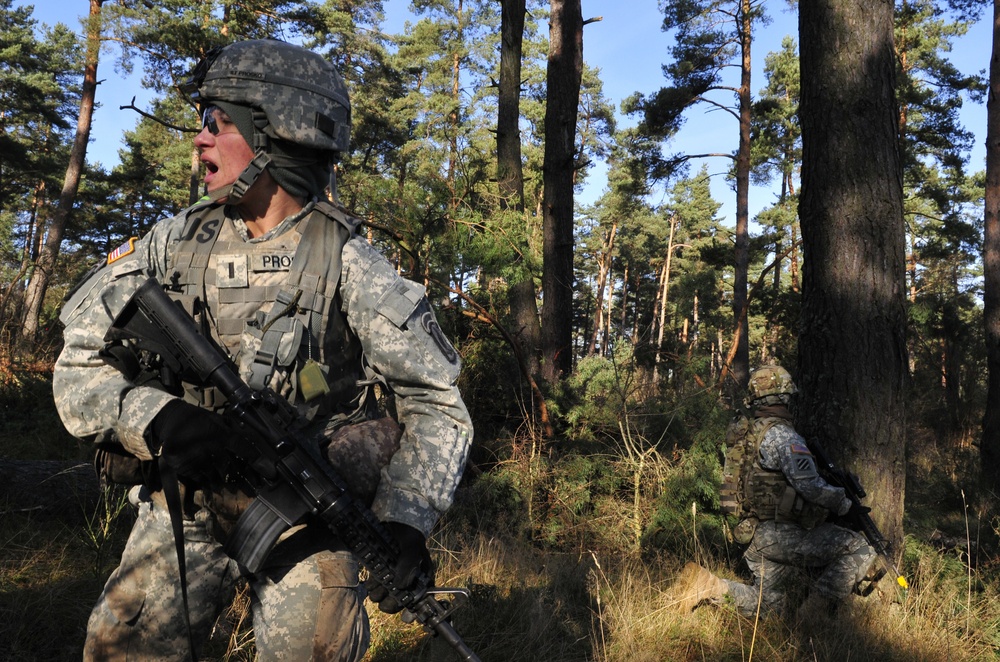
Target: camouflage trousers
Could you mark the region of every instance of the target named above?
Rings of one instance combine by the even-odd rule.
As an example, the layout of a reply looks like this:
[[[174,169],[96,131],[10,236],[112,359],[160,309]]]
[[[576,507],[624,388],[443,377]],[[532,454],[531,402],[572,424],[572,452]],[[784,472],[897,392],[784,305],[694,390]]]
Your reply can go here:
[[[744,554],[744,558],[754,577],[752,586],[726,579],[730,595],[741,613],[748,615],[756,613],[759,600],[762,611],[782,611],[786,606],[787,596],[792,593],[804,594],[807,582],[809,591],[815,592],[825,598],[836,601],[846,598],[866,575],[876,557],[876,553],[861,533],[825,522],[808,530],[795,524],[767,521],[759,524],[751,542]]]
[[[363,603],[366,596],[355,557],[345,549],[330,549],[330,535],[319,536],[304,526],[278,543],[261,572],[246,577],[251,593],[251,606],[258,660],[330,660],[358,662],[369,646],[369,622]],[[136,486],[129,494],[139,513],[118,566],[109,579],[89,619],[84,660],[138,660],[145,661],[192,660],[184,615],[177,557],[168,511],[161,495]],[[211,515],[203,508],[184,521],[184,543],[190,623],[196,647],[207,641],[218,616],[232,599],[240,572],[236,563],[224,553],[220,544],[211,536]]]

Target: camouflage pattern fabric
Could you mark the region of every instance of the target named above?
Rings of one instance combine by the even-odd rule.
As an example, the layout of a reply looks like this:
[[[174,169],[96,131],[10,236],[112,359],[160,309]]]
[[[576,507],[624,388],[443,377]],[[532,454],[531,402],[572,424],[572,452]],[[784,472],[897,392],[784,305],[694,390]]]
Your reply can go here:
[[[394,419],[387,417],[339,427],[332,430],[324,430],[324,437],[329,439],[324,454],[326,458],[342,477],[353,495],[369,506],[373,502],[381,477],[381,469],[387,466],[392,457],[398,449],[402,431]]]
[[[352,457],[378,463],[381,470],[357,468],[371,495],[372,510],[380,520],[405,523],[429,535],[438,519],[450,506],[467,458],[473,431],[471,421],[456,384],[462,362],[440,329],[421,286],[401,278],[392,265],[363,239],[354,235],[343,248],[339,290],[342,312],[371,366],[392,390],[401,435],[383,434],[372,449],[333,446],[335,451],[346,451],[345,463]],[[185,229],[187,212],[156,224],[147,235],[112,254],[107,263],[77,289],[63,308],[64,346],[54,370],[53,395],[65,427],[80,439],[94,439],[112,429],[122,445],[139,459],[152,459],[146,440],[151,421],[173,396],[151,385],[135,385],[98,356],[107,329],[138,286],[151,276],[166,284],[177,269],[171,251]],[[357,581],[357,565],[347,552],[331,551],[331,537],[325,528],[305,527],[306,536],[316,536],[320,543],[303,545],[301,534],[278,544],[289,552],[284,568],[248,578],[255,595],[254,628],[261,659],[359,659],[367,647],[367,622]],[[139,517],[122,558],[93,613],[88,629],[88,659],[176,659],[187,656],[187,641],[181,617],[177,559],[166,509],[155,505],[159,492],[139,504]],[[185,512],[185,548],[192,624],[197,642],[204,641],[217,614],[227,602],[239,570],[223,553],[214,533],[221,530],[208,507]],[[246,242],[274,242],[284,248],[296,223],[293,218],[266,235]],[[206,288],[205,299],[210,310],[218,308],[220,287]],[[255,275],[249,249],[247,277],[252,287],[256,276],[273,281],[274,271]],[[244,347],[228,347],[238,365]],[[234,213],[225,219],[242,235]],[[230,256],[236,241],[225,244]]]
[[[748,399],[752,401],[772,395],[789,395],[796,394],[798,390],[787,370],[780,366],[765,366],[754,371],[750,376],[748,382]]]
[[[237,42],[209,55],[194,71],[191,79],[181,87],[201,106],[216,100],[260,108],[267,114],[269,135],[303,146],[342,152],[348,149],[351,123],[348,91],[336,69],[320,55],[295,45],[269,39]]]
[[[806,530],[794,524],[769,521],[760,523],[752,540],[743,557],[755,578],[752,586],[726,579],[731,598],[742,614],[751,615],[756,612],[759,600],[763,612],[781,612],[786,608],[787,595],[802,589],[807,581],[809,590],[829,599],[838,601],[847,597],[865,576],[877,556],[862,534],[830,523],[824,523],[812,529]]]
[[[362,658],[369,644],[368,618],[363,606],[365,592],[358,576],[358,564],[351,554],[326,537],[317,538],[301,527],[279,543],[265,568],[249,578],[258,660],[334,660],[356,662]],[[142,486],[130,491],[130,500],[139,512],[118,568],[112,573],[89,619],[84,660],[190,660],[174,540],[162,493],[151,493]],[[190,622],[195,642],[206,641],[223,605],[231,599],[240,572],[211,535],[211,514],[202,509],[184,523],[184,545]]]
[[[759,524],[743,557],[754,576],[753,586],[727,580],[730,595],[742,613],[751,614],[756,611],[759,598],[763,611],[781,611],[786,605],[786,596],[809,579],[803,577],[803,570],[817,576],[809,584],[810,590],[828,599],[839,600],[849,595],[865,575],[877,556],[862,534],[830,523],[822,523],[809,529],[793,522],[769,520]],[[757,412],[763,417],[776,416],[781,419],[767,430],[761,442],[758,463],[764,470],[779,471],[798,494],[808,502],[840,515],[845,514],[852,504],[842,488],[831,486],[818,473],[814,459],[805,442],[788,420],[788,410],[777,406],[774,410]]]
[[[831,486],[819,475],[814,458],[805,441],[787,420],[783,420],[768,429],[761,443],[759,464],[766,470],[780,470],[790,484],[806,501],[823,507],[839,515],[845,514],[852,504],[842,488]]]

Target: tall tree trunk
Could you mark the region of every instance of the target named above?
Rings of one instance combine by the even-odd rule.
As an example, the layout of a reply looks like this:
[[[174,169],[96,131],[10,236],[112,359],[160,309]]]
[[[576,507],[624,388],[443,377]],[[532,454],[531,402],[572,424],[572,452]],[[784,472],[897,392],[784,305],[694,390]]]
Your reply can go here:
[[[598,257],[598,275],[596,287],[594,324],[593,331],[586,354],[590,356],[595,354],[597,339],[605,326],[604,315],[604,291],[608,284],[613,254],[617,223],[613,223],[611,230],[605,234],[605,239],[603,247],[603,254]],[[607,340],[602,345],[602,354],[606,352]],[[608,320],[610,323],[610,307],[608,313]],[[609,302],[611,297],[610,292],[608,296]]]
[[[193,148],[191,154],[191,159],[189,181],[189,205],[194,205],[201,196],[201,183],[200,176],[201,170],[199,149]]]
[[[741,51],[741,82],[739,90],[739,140],[736,158],[736,210],[733,311],[735,324],[739,330],[736,353],[732,364],[733,394],[745,390],[749,377],[749,351],[747,322],[741,319],[747,300],[749,261],[749,197],[751,113],[751,53],[752,7],[751,0],[741,0],[739,31]]]
[[[665,334],[667,305],[671,270],[671,260],[674,247],[674,239],[678,221],[676,215],[672,215],[670,221],[670,229],[667,249],[662,270],[662,284],[660,290],[660,296],[658,316],[658,334],[656,344],[653,378],[653,384],[659,384],[659,366],[661,362],[661,356]]]
[[[608,273],[606,277],[607,287],[605,326],[603,347],[605,356],[610,356],[610,348],[612,344],[612,324],[611,324],[613,308],[613,292],[614,288],[613,265],[613,260],[609,257]]]
[[[630,264],[626,261],[624,266],[621,295],[621,304],[620,327],[623,334],[625,333],[627,319],[628,307],[629,281],[629,268]],[[634,336],[631,342],[635,343]]]
[[[498,102],[497,141],[497,175],[501,209],[525,213],[521,143],[519,128],[520,111],[519,106],[521,77],[523,33],[526,11],[526,0],[501,0],[501,45]],[[535,380],[541,380],[541,330],[534,277],[530,267],[519,257],[523,267],[523,278],[512,284],[508,293],[508,300],[513,318],[517,321],[516,335],[527,372]]]
[[[800,4],[803,162],[800,213],[803,248],[802,318],[799,342],[800,428],[805,436],[821,438],[835,460],[857,471],[875,509],[872,514],[890,541],[901,542],[905,476],[907,362],[905,296],[905,235],[895,87],[895,60],[893,48],[893,3],[886,0],[819,0]]]
[[[458,205],[457,169],[458,153],[458,139],[460,116],[460,97],[461,55],[457,50],[464,41],[464,12],[463,0],[459,0],[456,15],[456,29],[458,33],[454,45],[455,51],[452,55],[452,108],[448,117],[448,122],[450,126],[448,163],[447,168],[447,183],[451,197],[450,208],[453,215]]]
[[[526,11],[526,0],[501,0],[501,42],[498,99],[497,140],[497,176],[501,209],[524,210],[524,194],[521,144],[519,126],[520,112],[519,107],[521,80],[523,35]]]
[[[574,224],[573,193],[576,123],[582,72],[582,36],[583,26],[581,0],[551,0],[550,37],[546,87],[545,136],[543,173],[543,307],[542,312],[543,378],[552,384],[570,373],[573,363],[572,355]]]
[[[76,133],[58,204],[27,289],[23,322],[23,338],[29,340],[37,334],[44,299],[60,248],[61,241],[77,194],[85,163],[96,94],[101,31],[101,8],[104,0],[90,0],[90,10],[87,24],[86,57],[79,116]]]
[[[1000,500],[1000,104],[1000,0],[993,0],[993,33],[987,106],[986,173],[984,223],[984,315],[987,350],[988,384],[987,401],[983,422],[982,441],[980,447],[981,471],[984,494],[994,504]]]

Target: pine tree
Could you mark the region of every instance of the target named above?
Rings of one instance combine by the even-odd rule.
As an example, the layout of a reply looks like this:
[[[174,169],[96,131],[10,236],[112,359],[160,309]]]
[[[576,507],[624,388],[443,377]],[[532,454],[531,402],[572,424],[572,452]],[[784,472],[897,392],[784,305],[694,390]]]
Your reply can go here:
[[[897,542],[902,538],[907,360],[904,285],[904,240],[902,174],[898,146],[898,114],[894,96],[896,72],[892,42],[893,14],[891,5],[877,0],[835,0],[825,3],[802,3],[800,11],[803,161],[800,209],[804,253],[802,317],[797,381],[801,390],[798,427],[807,438],[818,436],[838,463],[848,464],[856,470],[877,510],[873,515],[888,538]]]
[[[21,332],[20,324],[24,292],[44,240],[46,226],[51,217],[50,201],[55,196],[65,169],[72,137],[70,120],[79,104],[79,40],[64,24],[40,31],[28,7],[12,8],[11,0],[0,0],[0,108],[0,318],[11,324],[5,338],[17,338]]]
[[[544,252],[542,330],[543,377],[552,384],[570,374],[573,363],[572,328],[573,312],[573,276],[574,230],[573,187],[576,167],[576,129],[582,71],[583,43],[583,20],[580,0],[552,0],[546,94],[543,216],[544,220]]]
[[[90,0],[90,11],[86,25],[84,52],[83,80],[75,134],[58,199],[58,204],[45,230],[45,240],[41,245],[25,292],[24,307],[22,314],[22,333],[24,338],[33,340],[41,325],[41,317],[47,290],[55,270],[64,232],[78,192],[84,169],[98,82],[97,75],[102,27],[101,14],[103,0]]]
[[[731,393],[745,386],[749,375],[749,352],[746,329],[740,319],[746,304],[749,257],[749,182],[751,163],[751,45],[754,26],[764,20],[763,3],[758,0],[674,0],[661,4],[665,14],[664,30],[676,30],[676,45],[670,50],[674,60],[663,68],[674,85],[660,90],[649,98],[638,100],[638,108],[642,110],[646,129],[666,138],[679,128],[684,110],[700,102],[728,111],[737,120],[738,146],[733,155],[683,155],[674,159],[682,161],[697,156],[725,156],[733,160],[736,195],[736,222],[734,252],[735,275],[732,303],[735,325],[738,331],[730,382],[727,365],[723,376]],[[737,66],[740,72],[739,83],[732,85],[723,80],[722,71],[729,66]],[[735,103],[716,100],[712,92],[734,95]]]

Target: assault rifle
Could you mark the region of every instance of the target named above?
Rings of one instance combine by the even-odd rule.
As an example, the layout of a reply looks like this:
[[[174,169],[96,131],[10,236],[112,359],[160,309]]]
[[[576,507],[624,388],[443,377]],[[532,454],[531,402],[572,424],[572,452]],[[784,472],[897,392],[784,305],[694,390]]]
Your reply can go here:
[[[861,500],[866,497],[866,493],[855,474],[835,465],[826,453],[818,439],[813,438],[806,443],[817,462],[820,473],[831,485],[843,488],[846,496],[852,501],[852,507],[847,516],[850,527],[861,532],[877,554],[882,566],[862,594],[867,595],[872,591],[876,582],[888,572],[893,572],[898,585],[904,589],[908,589],[908,583],[895,564],[891,543],[885,538],[869,515],[870,509],[861,504]]]
[[[226,552],[253,573],[260,569],[281,534],[310,517],[320,520],[350,548],[374,580],[381,584],[396,602],[404,607],[402,617],[405,622],[419,621],[427,632],[441,636],[466,662],[479,662],[478,656],[467,646],[448,618],[470,596],[466,589],[433,587],[429,576],[423,572],[412,587],[399,587],[393,572],[400,553],[396,543],[371,510],[352,495],[341,477],[327,464],[313,455],[295,430],[301,428],[297,410],[270,389],[255,390],[245,383],[226,354],[209,338],[199,333],[195,320],[166,294],[160,284],[152,277],[139,287],[107,332],[105,342],[133,341],[137,348],[158,357],[164,369],[196,383],[215,386],[228,400],[226,415],[236,419],[244,436],[230,449],[246,468],[246,477],[254,484],[256,497],[238,521],[226,544]]]

